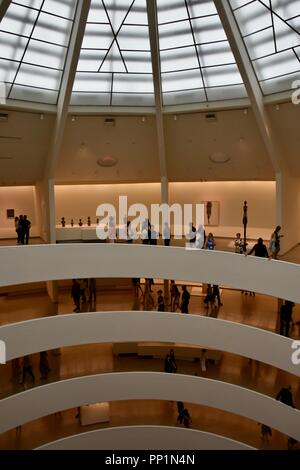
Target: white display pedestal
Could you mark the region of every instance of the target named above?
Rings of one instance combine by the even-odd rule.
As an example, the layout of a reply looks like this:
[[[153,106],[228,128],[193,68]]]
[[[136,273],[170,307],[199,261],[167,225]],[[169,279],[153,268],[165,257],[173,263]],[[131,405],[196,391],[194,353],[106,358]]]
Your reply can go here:
[[[97,423],[106,422],[110,421],[110,408],[108,402],[101,402],[103,403],[98,403],[90,405],[80,406],[80,421],[83,426]]]

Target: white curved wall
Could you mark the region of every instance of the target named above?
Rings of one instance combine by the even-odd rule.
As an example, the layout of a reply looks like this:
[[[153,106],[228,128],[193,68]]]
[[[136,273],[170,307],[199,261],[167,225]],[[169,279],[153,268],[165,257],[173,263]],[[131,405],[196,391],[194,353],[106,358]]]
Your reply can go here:
[[[253,391],[231,384],[214,380],[192,376],[151,372],[126,372],[95,375],[60,381],[34,388],[6,398],[0,401],[0,432],[4,432],[30,421],[67,409],[74,408],[86,404],[106,401],[147,399],[180,401],[204,405],[240,415],[265,424],[300,441],[300,412],[279,402],[274,399]]]
[[[164,426],[125,426],[123,427],[107,428],[78,434],[49,443],[39,447],[35,450],[132,450],[133,446],[135,450],[166,450],[170,449],[175,450],[255,450],[254,448],[243,443],[215,434],[191,429],[187,429]]]
[[[195,345],[232,353],[251,358],[284,370],[300,377],[300,366],[294,365],[291,360],[293,350],[291,346],[293,341],[288,338],[257,328],[224,320],[200,316],[161,312],[141,312],[137,311],[127,312],[105,312],[61,315],[52,317],[47,317],[6,325],[0,327],[0,339],[6,342],[7,360],[45,350],[50,350],[61,347],[86,344],[112,342],[174,342],[184,344]]]
[[[188,281],[214,283],[236,288],[249,290],[266,294],[300,303],[300,294],[299,283],[300,265],[279,261],[263,259],[252,256],[248,257],[228,252],[201,250],[187,250],[183,248],[144,245],[116,244],[100,244],[91,244],[36,245],[32,246],[0,247],[0,254],[1,269],[0,274],[0,286],[19,284],[41,281],[76,278],[101,277],[122,277],[126,278],[141,277],[184,280]]]

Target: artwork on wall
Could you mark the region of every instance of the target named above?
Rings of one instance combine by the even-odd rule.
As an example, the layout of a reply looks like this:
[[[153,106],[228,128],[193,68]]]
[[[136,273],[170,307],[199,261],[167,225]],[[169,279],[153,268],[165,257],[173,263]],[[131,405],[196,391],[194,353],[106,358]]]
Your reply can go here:
[[[7,209],[6,211],[7,215],[7,219],[10,219],[15,217],[15,213],[14,209]]]
[[[220,210],[220,202],[218,201],[203,201],[201,202],[205,205],[204,214],[204,222],[205,226],[218,226],[219,224]]]

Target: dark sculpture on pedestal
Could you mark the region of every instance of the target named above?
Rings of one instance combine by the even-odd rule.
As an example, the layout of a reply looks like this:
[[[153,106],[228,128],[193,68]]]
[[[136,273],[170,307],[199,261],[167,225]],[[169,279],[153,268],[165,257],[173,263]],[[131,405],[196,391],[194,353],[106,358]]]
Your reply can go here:
[[[87,224],[90,228],[91,224],[91,219],[89,216],[87,219]]]
[[[210,224],[210,220],[212,212],[212,202],[210,201],[208,201],[206,205],[206,211],[208,224]]]
[[[72,218],[70,223],[71,225],[72,228],[74,225],[74,220]]]
[[[66,224],[65,219],[63,216],[61,219],[61,223],[62,227],[65,227]]]

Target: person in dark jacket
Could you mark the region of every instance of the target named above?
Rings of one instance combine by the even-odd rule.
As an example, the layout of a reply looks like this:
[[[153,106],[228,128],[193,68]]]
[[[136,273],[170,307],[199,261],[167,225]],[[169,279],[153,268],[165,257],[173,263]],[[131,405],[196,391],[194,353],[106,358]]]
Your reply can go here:
[[[249,255],[251,255],[254,251],[254,254],[256,257],[269,258],[269,256],[268,251],[266,246],[263,242],[263,240],[262,238],[258,238],[258,240],[256,244],[253,247],[248,254]]]
[[[295,408],[295,406],[293,401],[292,388],[290,384],[287,388],[283,387],[279,392],[276,397],[276,400],[278,400],[285,404],[294,408]]]
[[[293,322],[292,318],[293,308],[295,304],[293,302],[289,301],[285,301],[283,305],[281,306],[280,311],[280,334],[289,337],[289,334],[292,321]]]
[[[185,285],[183,285],[182,288],[181,306],[181,312],[184,313],[189,313],[188,309],[189,305],[190,295]]]

